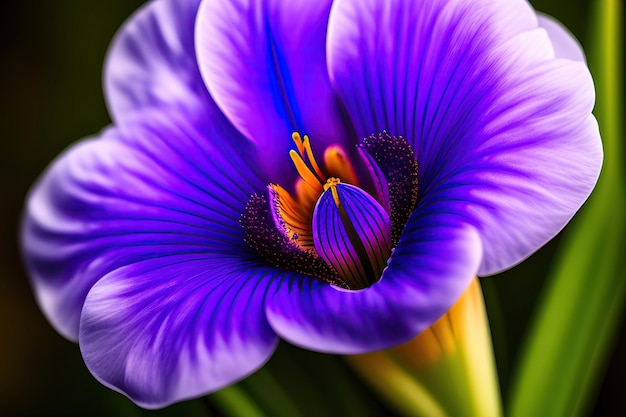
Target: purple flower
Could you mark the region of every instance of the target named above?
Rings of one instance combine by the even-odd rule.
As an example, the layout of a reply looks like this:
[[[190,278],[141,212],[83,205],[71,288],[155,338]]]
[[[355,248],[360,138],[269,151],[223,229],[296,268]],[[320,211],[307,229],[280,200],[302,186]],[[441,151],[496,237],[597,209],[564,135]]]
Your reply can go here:
[[[591,192],[600,170],[602,154],[597,124],[593,116],[594,88],[579,47],[560,25],[536,14],[524,0],[385,0],[154,0],[137,13],[119,32],[108,56],[104,76],[106,99],[114,123],[96,138],[76,143],[51,165],[29,194],[22,235],[23,251],[40,306],[59,333],[79,343],[86,364],[97,379],[145,407],[157,407],[217,390],[251,373],[268,359],[280,338],[306,348],[333,353],[362,353],[409,341],[450,308],[475,276],[496,273],[523,260],[562,229]],[[291,133],[308,134],[313,150],[307,150],[307,140]]]

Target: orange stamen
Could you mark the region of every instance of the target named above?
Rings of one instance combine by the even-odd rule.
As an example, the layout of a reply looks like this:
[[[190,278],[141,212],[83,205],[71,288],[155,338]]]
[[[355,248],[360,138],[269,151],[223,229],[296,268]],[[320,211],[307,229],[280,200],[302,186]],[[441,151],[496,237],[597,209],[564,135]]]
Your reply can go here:
[[[298,202],[303,210],[313,210],[319,196],[320,190],[315,189],[310,186],[303,180],[300,177],[296,182],[295,187],[295,191]]]
[[[269,184],[276,193],[278,197],[277,207],[279,214],[285,225],[286,232],[288,237],[296,242],[300,247],[307,248],[313,248],[313,240],[311,228],[311,224],[312,212],[303,211],[301,206],[298,201],[293,198],[285,189],[278,185]]]
[[[304,147],[302,139],[299,133],[300,132],[293,132],[292,135],[292,139],[296,145],[298,151],[301,156],[304,156]]]
[[[330,176],[340,178],[344,182],[355,185],[358,185],[358,181],[356,173],[345,152],[339,145],[334,145],[329,147],[325,150],[324,157],[324,162],[326,169]]]
[[[314,157],[310,143],[309,137],[305,134],[303,143],[307,156],[307,157],[311,165],[319,177],[320,179],[324,180],[325,178],[318,165]]]
[[[302,136],[297,132],[293,132],[292,137],[297,150],[290,150],[289,155],[300,177],[295,184],[295,199],[285,189],[277,185],[270,184],[277,196],[277,206],[280,216],[284,223],[288,237],[301,247],[305,249],[313,249],[313,234],[311,228],[314,208],[322,192],[330,188],[337,208],[341,203],[335,186],[340,183],[339,177],[352,184],[358,184],[356,174],[346,155],[345,151],[340,147],[335,145],[326,149],[324,156],[326,170],[333,176],[327,180],[314,157],[309,137],[306,135]]]
[[[300,176],[306,183],[310,185],[314,188],[319,188],[322,184],[320,181],[306,164],[301,156],[295,151],[291,150],[289,154]]]

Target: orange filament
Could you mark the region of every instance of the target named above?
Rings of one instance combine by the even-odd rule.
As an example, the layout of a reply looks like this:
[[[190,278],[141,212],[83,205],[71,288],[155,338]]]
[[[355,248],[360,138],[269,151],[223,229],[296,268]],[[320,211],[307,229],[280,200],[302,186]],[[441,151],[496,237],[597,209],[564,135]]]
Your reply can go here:
[[[298,149],[300,159],[304,162],[305,159],[309,161],[310,167],[306,167],[310,174],[317,178],[320,183],[324,183],[322,182],[325,181],[325,177],[321,171],[314,157],[310,143],[309,137],[305,134],[303,139],[297,131],[292,134],[292,138]],[[295,164],[294,156],[297,156],[297,152],[296,154],[293,150],[290,155]],[[301,176],[302,176],[300,169],[296,166]]]
[[[321,189],[322,182],[318,176],[309,168],[303,159],[298,153],[293,150],[290,150],[289,154],[300,176],[306,183],[312,187]]]
[[[289,154],[300,177],[295,184],[295,198],[280,185],[270,184],[276,195],[276,206],[285,228],[288,237],[302,248],[306,250],[314,250],[313,235],[311,228],[314,209],[318,199],[323,192],[330,187],[336,204],[340,204],[339,197],[334,185],[340,183],[340,177],[350,184],[358,185],[356,174],[344,150],[337,145],[329,146],[324,152],[324,162],[326,170],[331,176],[328,180],[317,163],[312,150],[308,135],[301,136],[298,132],[293,132],[292,137],[298,151],[292,149]]]

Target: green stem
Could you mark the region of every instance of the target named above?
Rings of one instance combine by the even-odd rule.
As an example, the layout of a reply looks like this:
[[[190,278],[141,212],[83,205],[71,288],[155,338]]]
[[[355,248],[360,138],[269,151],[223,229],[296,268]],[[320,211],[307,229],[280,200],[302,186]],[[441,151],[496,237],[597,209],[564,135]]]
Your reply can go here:
[[[356,371],[395,409],[402,415],[429,417],[498,417],[502,416],[500,396],[487,317],[479,283],[477,278],[448,312],[428,329],[409,342],[389,349],[368,354],[351,356],[346,358]]]
[[[590,62],[597,86],[598,100],[596,112],[605,149],[605,157],[603,171],[596,189],[585,207],[570,228],[567,240],[549,279],[547,289],[542,296],[513,377],[509,410],[512,417],[538,416],[567,417],[584,415],[598,388],[597,382],[602,373],[618,326],[622,318],[626,293],[626,281],[623,277],[623,255],[626,251],[626,187],[624,179],[621,117],[623,106],[621,99],[621,24],[621,0],[602,0],[595,3],[596,8]]]
[[[238,417],[242,416],[251,417],[268,417],[263,411],[239,385],[233,385],[212,394],[207,398],[226,416],[231,417]]]

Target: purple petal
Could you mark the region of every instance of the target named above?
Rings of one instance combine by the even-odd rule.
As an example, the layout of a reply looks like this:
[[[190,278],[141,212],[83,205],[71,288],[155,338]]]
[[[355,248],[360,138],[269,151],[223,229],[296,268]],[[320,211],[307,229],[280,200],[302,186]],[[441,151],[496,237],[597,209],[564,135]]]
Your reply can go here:
[[[124,24],[118,33],[108,53],[104,73],[104,89],[110,113],[116,123],[122,122],[136,110],[149,107],[156,107],[177,103],[199,103],[211,101],[200,75],[195,58],[193,31],[199,0],[155,0],[145,5]]]
[[[286,153],[292,148],[291,133],[297,131],[310,136],[318,153],[328,145],[334,143],[346,143],[349,137],[340,117],[339,105],[328,79],[325,50],[326,30],[331,0],[310,1],[306,0],[232,0],[204,0],[200,8],[196,25],[196,44],[199,65],[206,84],[213,98],[231,121],[244,135],[259,145],[262,153],[261,164],[274,181],[284,180],[284,168],[291,168]]]
[[[482,252],[480,239],[475,229],[455,215],[441,215],[439,204],[417,210],[407,225],[406,231],[393,253],[380,281],[363,290],[353,291],[339,289],[317,280],[304,281],[300,286],[281,285],[274,294],[268,296],[266,307],[267,318],[272,328],[283,338],[299,346],[325,352],[351,354],[367,352],[385,348],[408,341],[437,320],[458,298],[476,274]]]
[[[506,90],[489,100],[493,103],[485,113],[490,115],[482,121],[482,127],[475,133],[483,136],[483,141],[471,143],[458,149],[467,156],[458,155],[447,178],[440,177],[434,181],[436,185],[429,191],[434,198],[450,201],[449,209],[463,214],[481,230],[485,252],[480,274],[492,274],[507,268],[529,256],[562,229],[588,197],[597,180],[602,162],[602,152],[597,123],[591,112],[594,93],[593,84],[586,67],[580,62],[553,60],[525,70],[524,74],[510,80]]]
[[[208,117],[202,108],[195,116],[187,110],[180,113],[172,109],[165,114],[143,114],[140,122],[105,131],[99,139],[83,141],[72,147],[55,161],[30,192],[22,229],[23,252],[41,308],[58,331],[69,339],[77,340],[80,313],[85,297],[92,286],[108,272],[128,264],[165,255],[185,253],[227,253],[248,251],[238,219],[253,191],[264,187],[241,156],[245,154],[247,141],[229,128],[228,122],[219,115]]]
[[[448,200],[447,210],[462,215],[481,232],[484,254],[480,274],[491,274],[511,266],[535,251],[563,227],[588,196],[598,176],[602,155],[597,126],[591,112],[594,100],[593,84],[587,68],[581,63],[554,59],[554,51],[546,32],[538,27],[535,13],[525,1],[468,1],[416,2],[363,0],[358,2],[338,0],[334,5],[329,25],[328,53],[331,78],[345,104],[359,135],[366,136],[386,130],[392,135],[405,137],[415,150],[419,168],[419,198],[430,203]]]
[[[82,313],[80,332],[80,347],[89,370],[104,384],[125,394],[142,407],[155,408],[217,390],[242,378],[257,369],[269,358],[279,340],[267,324],[263,313],[264,295],[270,280],[278,277],[252,263],[245,263],[236,252],[224,255],[198,252],[159,257],[120,268],[104,277],[90,290]]]
[[[410,143],[417,140],[419,131],[430,126],[424,126],[444,103],[439,103],[448,90],[453,90],[454,82],[464,81],[466,77],[494,46],[518,34],[537,27],[536,14],[524,0],[501,1],[497,0],[464,0],[422,1],[336,0],[333,5],[328,31],[327,54],[331,81],[344,102],[360,139],[386,130],[393,136],[404,136]]]
[[[542,13],[537,13],[537,15],[539,26],[546,30],[549,37],[557,58],[565,58],[580,62],[586,62],[585,54],[579,42],[569,30],[560,22],[553,17]]]

